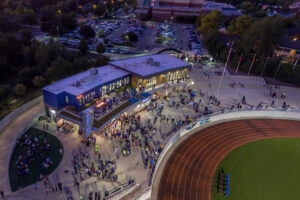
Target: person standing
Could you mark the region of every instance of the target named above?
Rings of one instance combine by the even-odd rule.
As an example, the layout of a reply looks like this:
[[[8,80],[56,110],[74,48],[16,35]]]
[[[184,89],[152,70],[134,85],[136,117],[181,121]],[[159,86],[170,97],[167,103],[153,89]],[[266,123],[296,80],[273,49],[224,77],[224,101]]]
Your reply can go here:
[[[60,182],[58,182],[58,187],[60,192],[62,192],[62,183]]]
[[[38,188],[38,186],[36,182],[34,184],[34,189],[37,190]]]
[[[4,196],[4,191],[2,190],[1,189],[0,194],[0,195],[3,200]]]

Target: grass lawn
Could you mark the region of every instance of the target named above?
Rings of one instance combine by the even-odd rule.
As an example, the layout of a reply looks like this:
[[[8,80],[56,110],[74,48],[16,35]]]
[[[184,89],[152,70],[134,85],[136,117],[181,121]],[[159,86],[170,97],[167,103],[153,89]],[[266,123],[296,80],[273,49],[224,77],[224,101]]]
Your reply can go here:
[[[37,136],[40,140],[46,137],[48,138],[48,142],[51,146],[51,150],[47,153],[41,154],[43,153],[37,151],[37,155],[35,159],[28,164],[30,170],[28,174],[22,176],[18,176],[17,173],[18,169],[16,163],[17,160],[20,155],[25,155],[26,150],[24,146],[21,146],[17,144],[13,152],[12,156],[10,160],[9,173],[10,183],[12,191],[16,191],[20,188],[23,188],[32,184],[36,181],[40,181],[40,174],[49,174],[55,170],[61,161],[62,156],[58,150],[61,148],[63,148],[61,142],[54,136],[34,128],[30,128],[25,134],[35,136]],[[42,169],[41,164],[48,156],[53,163],[48,169]]]
[[[224,168],[225,174],[230,173],[230,193],[228,197],[226,197],[221,193],[217,193],[216,185],[217,179],[217,171],[215,174],[212,194],[213,200],[276,200],[300,200],[300,139],[292,138],[277,138],[273,139],[261,140],[244,145],[234,150],[222,161],[218,168],[219,169]]]

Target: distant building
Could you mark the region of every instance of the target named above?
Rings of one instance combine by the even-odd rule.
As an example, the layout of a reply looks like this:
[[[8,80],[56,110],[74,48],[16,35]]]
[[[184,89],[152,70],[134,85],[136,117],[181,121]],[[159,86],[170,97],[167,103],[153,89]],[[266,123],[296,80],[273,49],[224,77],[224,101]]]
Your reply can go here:
[[[82,132],[85,139],[90,134],[90,130],[99,128],[101,123],[97,119],[97,111],[94,106],[98,102],[106,104],[105,99],[107,95],[119,90],[129,87],[133,89],[150,88],[169,82],[178,81],[186,78],[190,64],[167,54],[152,55],[137,57],[114,61],[111,61],[108,65],[97,68],[91,68],[90,70],[77,74],[56,82],[43,88],[44,104],[47,115],[53,120],[57,122],[58,127],[62,127],[66,124],[76,130]]]
[[[158,21],[167,20],[175,20],[179,17],[196,17],[202,13],[206,14],[214,10],[218,10],[222,12],[222,16],[231,18],[232,17],[239,16],[243,14],[233,6],[223,3],[217,3],[212,1],[198,0],[139,0],[137,7],[136,12],[141,19],[147,19],[152,18],[150,19]]]
[[[291,28],[293,29],[288,29],[285,33],[283,38],[280,40],[278,48],[274,50],[274,55],[276,56],[280,56],[287,61],[294,62],[299,56],[300,58],[300,32],[298,28]]]
[[[293,11],[300,11],[300,1],[296,2],[295,2],[289,5],[289,8]]]

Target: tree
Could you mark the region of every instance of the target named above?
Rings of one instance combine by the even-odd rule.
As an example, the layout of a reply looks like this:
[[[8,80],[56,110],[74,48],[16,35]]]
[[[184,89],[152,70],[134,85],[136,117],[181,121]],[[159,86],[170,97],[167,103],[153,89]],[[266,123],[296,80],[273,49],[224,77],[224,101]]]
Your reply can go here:
[[[200,29],[199,29],[196,31],[207,32],[209,30],[217,30],[220,24],[221,20],[221,12],[216,10],[213,11],[207,15],[201,18],[201,24]]]
[[[65,77],[68,73],[68,71],[71,67],[69,62],[65,61],[63,57],[59,56],[56,60],[52,62],[51,66],[48,68],[46,73],[48,77],[52,80],[57,80],[61,78],[61,77]]]
[[[21,33],[22,34],[22,38],[21,36],[23,44],[27,45],[28,47],[31,43],[31,39],[32,41],[33,36],[31,31],[27,29],[23,29]]]
[[[134,42],[138,41],[138,37],[136,33],[132,31],[131,31],[126,35],[128,35],[129,41]]]
[[[102,5],[98,5],[94,11],[94,15],[99,16],[103,16],[105,13],[105,7]]]
[[[23,22],[26,24],[31,25],[35,24],[37,20],[36,19],[36,15],[34,11],[30,9],[24,9],[23,18]]]
[[[81,53],[86,53],[88,50],[88,44],[87,44],[85,39],[81,39],[79,45],[79,49]]]
[[[272,54],[275,47],[279,41],[283,33],[283,28],[281,19],[278,17],[267,17],[260,20],[254,22],[247,31],[245,31],[242,37],[242,48],[244,52],[249,53],[255,53],[258,55],[270,55]]]
[[[32,81],[33,85],[38,88],[44,85],[45,79],[41,76],[35,76],[33,80]]]
[[[105,51],[105,46],[101,43],[99,43],[96,48],[96,51],[99,53],[104,53]]]
[[[73,30],[77,27],[77,23],[70,15],[62,14],[63,15],[59,15],[56,20],[56,25],[55,23],[52,27],[53,30],[54,28],[57,33],[57,28],[58,26],[60,36],[61,35],[67,33]]]
[[[103,30],[99,30],[97,34],[98,37],[103,37],[104,35],[104,31]]]
[[[25,95],[27,89],[25,85],[21,84],[17,84],[14,88],[14,92],[17,97],[21,97]]]
[[[240,8],[241,6],[241,9],[243,9],[245,13],[252,13],[257,10],[257,8],[255,4],[250,1],[245,1],[241,4]]]
[[[243,15],[238,17],[237,18],[230,21],[230,26],[229,26],[227,31],[228,35],[240,35],[250,27],[254,21],[254,18],[251,16],[247,15]]]
[[[166,39],[162,36],[160,36],[156,38],[155,42],[158,43],[163,43],[165,40]]]
[[[93,38],[95,37],[95,33],[91,26],[85,25],[84,25],[80,27],[80,32],[79,30],[80,35],[84,37],[85,38]]]
[[[7,84],[2,84],[4,85],[0,85],[0,102],[5,101],[6,101],[11,94],[12,88],[11,90],[11,86]]]
[[[3,33],[10,32],[14,32],[20,29],[20,25],[19,22],[14,19],[9,19],[8,17],[0,16],[0,32],[5,32]]]
[[[197,28],[201,26],[201,21],[203,17],[202,13],[201,15],[199,15],[196,19],[195,24],[196,29]]]

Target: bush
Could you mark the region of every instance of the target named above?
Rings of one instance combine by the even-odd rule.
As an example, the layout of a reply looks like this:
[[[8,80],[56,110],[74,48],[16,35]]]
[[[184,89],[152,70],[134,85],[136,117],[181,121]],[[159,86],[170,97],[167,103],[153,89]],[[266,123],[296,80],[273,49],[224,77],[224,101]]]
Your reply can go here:
[[[86,39],[81,39],[79,45],[79,49],[81,53],[86,53],[88,50],[88,45],[85,40]]]
[[[10,85],[6,84],[4,85],[0,85],[0,101],[6,101],[11,94],[11,89]]]
[[[81,26],[79,31],[80,35],[86,38],[93,38],[95,37],[95,33],[91,26],[86,25],[82,25],[84,26]]]
[[[165,38],[161,36],[159,37],[157,37],[155,41],[157,43],[163,43],[165,40]]]
[[[103,30],[99,30],[97,33],[98,38],[99,37],[103,37],[104,35],[104,31]]]
[[[36,87],[40,87],[44,85],[45,79],[41,76],[35,76],[33,80],[32,81],[33,85]]]
[[[96,48],[96,51],[99,53],[104,53],[105,51],[105,46],[101,43],[99,43]]]
[[[129,38],[129,41],[134,42],[138,41],[138,37],[136,33],[132,31],[131,31],[127,34]]]
[[[15,93],[17,97],[23,97],[25,94],[27,89],[25,85],[21,84],[17,84],[14,88],[14,93]]]

